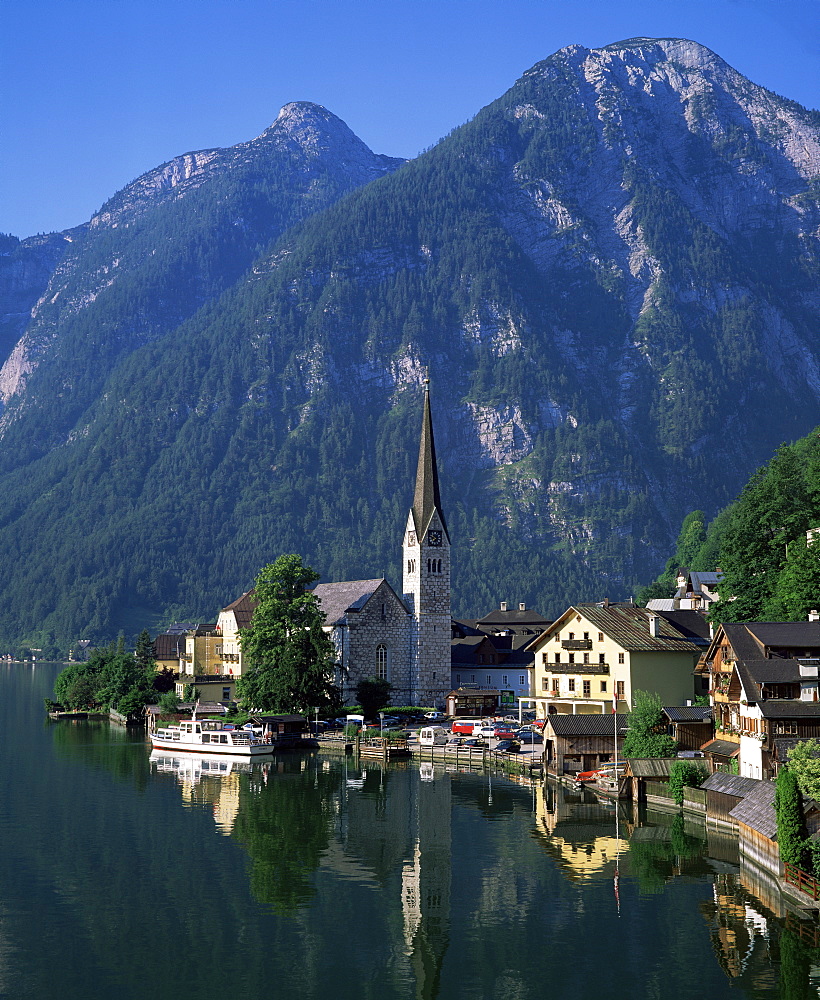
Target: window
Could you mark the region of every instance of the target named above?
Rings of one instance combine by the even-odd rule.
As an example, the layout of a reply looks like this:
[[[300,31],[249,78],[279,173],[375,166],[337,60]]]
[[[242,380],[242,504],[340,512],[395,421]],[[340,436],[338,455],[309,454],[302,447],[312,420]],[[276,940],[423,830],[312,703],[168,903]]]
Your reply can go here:
[[[554,641],[557,643],[561,641],[560,638],[560,633],[556,633],[554,637]]]
[[[622,652],[618,654],[618,663],[622,665],[625,661],[625,654]]]
[[[599,632],[598,635],[598,640],[599,642],[603,642],[604,638],[604,634],[601,632]]]
[[[568,639],[571,641],[573,641],[575,637],[575,636],[574,632],[569,632],[568,635]]]
[[[591,693],[591,681],[587,680],[583,680],[583,697],[590,697]]]
[[[471,674],[471,683],[475,683],[475,674]]]
[[[555,662],[556,664],[561,662],[561,654],[556,652],[555,655]]]
[[[460,674],[456,674],[456,683],[459,684],[460,684],[461,680],[461,676]]]
[[[601,681],[600,682],[600,692],[602,693],[606,693],[607,691],[607,681],[603,680]]]
[[[223,687],[222,692],[222,701],[226,701],[230,700],[230,687]]]
[[[583,635],[584,640],[587,641],[589,640],[589,632],[584,632]]]
[[[606,662],[605,659],[605,654],[601,653],[600,655],[599,653],[599,664],[603,664]]]
[[[623,699],[625,695],[624,688],[624,681],[616,681],[616,691],[618,699]]]
[[[554,696],[558,696],[560,689],[560,679],[556,676],[553,680],[552,688],[552,692]]]
[[[569,656],[569,663],[573,665],[575,661],[575,657],[574,653],[570,653]]]
[[[502,675],[502,686],[506,688],[508,685],[508,675]]]
[[[568,678],[568,690],[574,693],[576,689],[576,683],[575,678]]]
[[[487,687],[492,687],[492,679],[490,675],[487,675],[486,679]]]
[[[523,688],[526,684],[526,680],[525,675],[520,675],[519,678],[519,686]]]
[[[387,647],[383,644],[379,644],[376,648],[376,677],[381,680],[387,680]]]
[[[543,679],[542,677],[542,689],[544,692],[548,691],[549,686],[548,682],[548,678],[544,677]]]
[[[547,664],[547,653],[542,653],[542,664],[545,665]]]
[[[584,664],[589,664],[590,660],[589,659],[589,653],[585,652],[583,655],[583,660]]]

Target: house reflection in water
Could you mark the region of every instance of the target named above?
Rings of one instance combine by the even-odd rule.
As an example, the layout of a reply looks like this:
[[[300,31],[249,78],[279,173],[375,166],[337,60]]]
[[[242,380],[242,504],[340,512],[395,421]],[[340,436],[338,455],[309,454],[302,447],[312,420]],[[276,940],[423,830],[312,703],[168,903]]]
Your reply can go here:
[[[616,806],[602,803],[589,792],[570,790],[563,786],[537,783],[535,787],[536,805],[536,826],[542,846],[570,879],[583,879],[604,876],[612,878],[615,860],[626,855],[629,849],[629,839],[635,827],[632,817],[631,804],[619,803],[616,829]]]

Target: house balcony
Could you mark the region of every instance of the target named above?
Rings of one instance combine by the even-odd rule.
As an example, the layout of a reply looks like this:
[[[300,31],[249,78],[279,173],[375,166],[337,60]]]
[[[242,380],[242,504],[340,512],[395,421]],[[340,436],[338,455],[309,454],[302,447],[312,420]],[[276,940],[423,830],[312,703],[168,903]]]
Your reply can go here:
[[[558,674],[593,675],[609,675],[611,666],[607,663],[548,663],[542,665],[540,669],[543,673]]]
[[[572,640],[562,640],[561,645],[563,650],[591,650],[592,646],[592,639],[574,639]]]

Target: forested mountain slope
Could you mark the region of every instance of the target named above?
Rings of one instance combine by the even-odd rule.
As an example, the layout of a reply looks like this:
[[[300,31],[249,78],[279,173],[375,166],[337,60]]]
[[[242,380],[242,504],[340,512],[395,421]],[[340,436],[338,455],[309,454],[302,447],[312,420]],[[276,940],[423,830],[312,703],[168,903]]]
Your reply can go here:
[[[149,323],[122,353],[115,322],[97,350],[97,325],[60,325],[44,356],[9,403],[0,444],[0,552],[13,571],[0,584],[0,633],[49,640],[136,630],[168,616],[206,616],[247,588],[259,566],[284,551],[297,551],[328,580],[400,574],[398,539],[411,495],[422,380],[429,369],[445,508],[454,546],[454,608],[478,614],[500,599],[525,600],[549,616],[570,600],[624,596],[659,569],[685,512],[697,507],[712,513],[736,495],[749,474],[781,444],[820,422],[820,117],[747,81],[704,47],[680,39],[635,39],[594,51],[572,46],[533,67],[506,94],[428,152],[288,229],[273,248],[223,274],[214,263],[210,299],[196,311],[198,283],[181,281],[186,305],[173,329]],[[188,272],[168,260],[151,283],[133,285],[133,308],[87,271],[81,288],[116,304],[120,315],[138,316]],[[154,260],[173,201],[140,215],[142,253]]]

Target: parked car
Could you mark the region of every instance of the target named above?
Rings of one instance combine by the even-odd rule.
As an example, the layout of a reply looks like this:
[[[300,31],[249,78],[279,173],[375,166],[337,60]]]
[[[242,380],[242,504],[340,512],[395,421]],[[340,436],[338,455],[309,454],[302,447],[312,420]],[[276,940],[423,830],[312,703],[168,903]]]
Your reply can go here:
[[[462,740],[461,746],[465,748],[481,748],[485,747],[484,741],[478,738],[466,738]]]
[[[452,734],[473,736],[478,734],[478,732],[482,726],[481,720],[473,719],[463,718],[454,720],[451,726]]]
[[[696,750],[683,750],[676,753],[677,758],[690,759],[700,759],[705,757],[705,755],[702,751]]]
[[[494,750],[494,753],[515,753],[520,752],[521,746],[517,740],[507,739],[505,740],[500,740],[497,744]]]
[[[431,711],[424,714],[424,718],[428,720],[435,721],[439,721],[445,719],[445,714],[441,712],[435,711]]]
[[[482,739],[485,741],[496,737],[496,728],[493,726],[481,726],[476,733],[475,729],[473,735]]]
[[[393,725],[401,725],[403,720],[400,717],[385,715],[381,720],[384,726]]]
[[[516,738],[522,743],[527,744],[536,745],[534,744],[542,745],[544,741],[542,735],[538,733],[530,731],[523,732],[519,732]]]
[[[500,726],[495,726],[494,736],[499,739],[515,739],[517,736],[516,731],[505,725]]]

